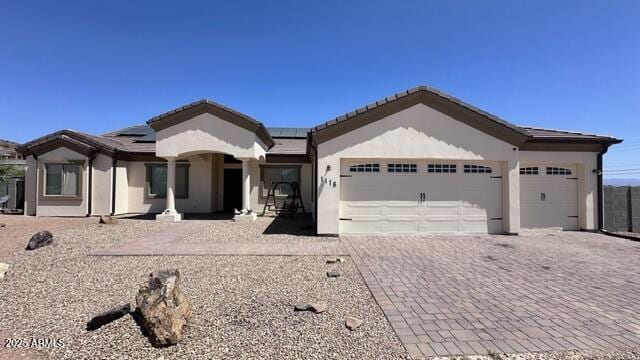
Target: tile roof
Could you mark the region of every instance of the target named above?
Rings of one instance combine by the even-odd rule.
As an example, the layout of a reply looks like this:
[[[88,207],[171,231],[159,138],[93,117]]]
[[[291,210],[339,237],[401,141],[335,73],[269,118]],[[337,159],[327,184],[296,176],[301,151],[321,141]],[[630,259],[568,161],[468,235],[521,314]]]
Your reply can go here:
[[[427,86],[418,86],[408,90],[397,93],[374,102],[370,104],[335,118],[317,126],[311,129],[311,132],[316,132],[324,129],[349,119],[366,112],[393,102],[404,97],[420,92],[424,92],[435,95],[465,108],[483,116],[490,120],[502,125],[515,131],[524,134],[523,129],[500,118],[495,115],[491,114],[437,89]]]
[[[306,154],[307,148],[307,138],[297,138],[293,139],[289,138],[274,138],[275,145],[266,152],[269,154],[275,154],[298,155],[302,155]]]
[[[616,142],[621,141],[614,137],[606,135],[590,134],[585,133],[551,129],[540,128],[538,127],[520,126],[531,138],[535,139],[562,140],[610,140]]]

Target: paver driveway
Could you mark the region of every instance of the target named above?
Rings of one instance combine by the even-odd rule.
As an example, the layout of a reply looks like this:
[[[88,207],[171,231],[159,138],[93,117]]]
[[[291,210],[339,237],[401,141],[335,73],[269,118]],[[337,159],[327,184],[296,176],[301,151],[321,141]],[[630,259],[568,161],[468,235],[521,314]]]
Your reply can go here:
[[[551,234],[533,234],[514,237],[502,236],[354,236],[341,238],[362,273],[367,284],[403,343],[413,356],[486,354],[489,350],[506,353],[599,348],[622,348],[640,346],[640,243],[591,233],[564,232]]]

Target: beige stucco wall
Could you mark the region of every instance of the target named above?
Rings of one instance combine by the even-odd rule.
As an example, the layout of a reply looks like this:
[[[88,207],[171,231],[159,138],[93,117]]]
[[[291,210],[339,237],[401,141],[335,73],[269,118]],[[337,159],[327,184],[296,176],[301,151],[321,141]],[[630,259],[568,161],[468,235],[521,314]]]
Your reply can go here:
[[[289,166],[293,167],[300,166],[300,191],[306,214],[311,214],[313,208],[312,195],[312,177],[311,164],[309,163],[296,164],[286,163],[269,163],[254,161],[252,161],[250,169],[251,177],[251,205],[253,210],[261,213],[264,207],[266,197],[261,196],[261,166]]]
[[[129,194],[128,171],[128,162],[120,160],[116,164],[116,185],[115,194],[116,198],[115,205],[115,214],[124,214],[129,212],[129,207],[128,198]]]
[[[103,154],[97,153],[93,161],[93,176],[92,181],[93,185],[91,210],[93,215],[107,215],[111,213],[111,209],[112,175],[112,158]]]
[[[237,158],[251,158],[256,159],[265,158],[266,146],[259,140],[255,133],[230,123],[211,114],[205,113],[157,132],[156,153],[159,157],[179,156],[210,152],[231,154]]]
[[[24,215],[36,215],[37,178],[37,162],[33,155],[26,156],[25,183],[25,204]]]
[[[597,203],[597,157],[598,153],[594,152],[566,152],[560,151],[556,152],[542,151],[520,151],[520,163],[523,167],[529,164],[538,164],[577,165],[578,189],[578,223],[581,229],[588,230],[593,230],[597,229],[598,208]]]
[[[190,163],[189,174],[189,191],[188,198],[176,198],[176,209],[182,213],[206,213],[211,211],[211,186],[212,182],[211,157],[208,153],[201,156],[194,156],[186,158]],[[153,162],[127,162],[127,174],[128,194],[127,192],[128,213],[161,213],[166,207],[166,199],[162,198],[148,198],[146,195],[146,169],[145,164],[149,164]],[[116,204],[122,203],[125,199],[116,198]]]
[[[87,170],[88,160],[86,156],[64,147],[60,147],[38,157],[38,170],[41,175],[37,177],[38,184],[37,189],[37,216],[85,216],[88,212],[88,174]],[[44,164],[49,163],[67,162],[72,160],[83,161],[81,168],[81,184],[80,195],[78,199],[57,199],[53,197],[47,198],[42,198],[42,185],[40,181],[44,173]]]
[[[514,211],[519,202],[518,173],[517,167],[518,159],[518,152],[513,150],[514,146],[491,136],[454,119],[423,104],[419,104],[318,145],[318,234],[335,234],[339,232],[340,172],[340,158],[450,159],[503,161],[507,163],[508,175],[503,197],[511,206],[504,207],[503,222],[506,232],[517,232],[519,228],[519,211]],[[335,187],[326,186],[320,181],[321,177],[337,183]]]

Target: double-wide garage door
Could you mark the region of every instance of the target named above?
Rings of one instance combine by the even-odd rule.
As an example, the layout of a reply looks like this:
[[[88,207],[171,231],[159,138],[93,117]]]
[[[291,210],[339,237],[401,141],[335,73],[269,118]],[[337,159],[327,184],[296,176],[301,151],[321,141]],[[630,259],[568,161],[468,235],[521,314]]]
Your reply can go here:
[[[356,162],[343,160],[341,174],[340,232],[345,234],[368,233],[502,233],[502,173],[501,162],[426,161],[397,161],[393,160]]]

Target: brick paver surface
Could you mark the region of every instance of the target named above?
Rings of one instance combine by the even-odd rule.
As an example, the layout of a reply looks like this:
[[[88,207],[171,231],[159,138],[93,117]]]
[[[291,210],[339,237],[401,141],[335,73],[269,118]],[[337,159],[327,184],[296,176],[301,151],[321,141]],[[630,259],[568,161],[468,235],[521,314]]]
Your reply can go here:
[[[640,243],[591,233],[564,232],[549,234],[533,234],[518,236],[354,236],[341,238],[377,301],[408,351],[414,356],[459,355],[485,354],[490,351],[507,353],[540,351],[621,348],[640,346]]]

